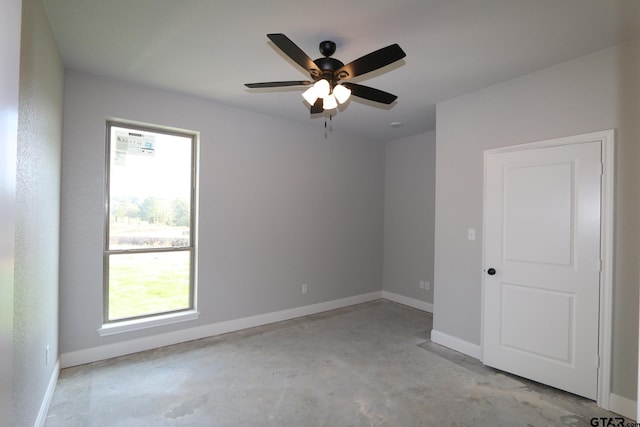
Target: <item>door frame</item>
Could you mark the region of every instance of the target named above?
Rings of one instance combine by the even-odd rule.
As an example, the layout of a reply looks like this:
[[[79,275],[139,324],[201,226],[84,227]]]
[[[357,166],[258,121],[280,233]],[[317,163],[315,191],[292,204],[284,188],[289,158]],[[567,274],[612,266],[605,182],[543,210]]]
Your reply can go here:
[[[601,142],[601,161],[602,165],[601,188],[600,249],[601,266],[600,270],[599,337],[599,346],[598,351],[599,361],[597,384],[597,405],[603,409],[610,410],[610,390],[612,347],[613,303],[614,234],[614,192],[615,170],[615,129],[601,131],[492,149],[484,151],[483,182],[483,237],[482,260],[483,269],[482,273],[481,314],[481,349],[484,350],[484,309],[485,283],[486,275],[484,271],[486,252],[485,245],[487,209],[486,199],[487,189],[486,177],[487,159],[491,155],[509,152],[548,148],[558,146],[594,142]],[[481,351],[481,359],[483,359],[484,351]]]

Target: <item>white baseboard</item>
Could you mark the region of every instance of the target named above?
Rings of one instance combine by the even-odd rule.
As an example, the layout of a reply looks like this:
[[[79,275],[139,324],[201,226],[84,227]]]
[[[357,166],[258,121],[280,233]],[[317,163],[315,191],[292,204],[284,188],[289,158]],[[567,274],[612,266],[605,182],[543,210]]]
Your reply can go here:
[[[107,345],[90,348],[61,354],[61,367],[65,368],[107,359],[179,343],[213,336],[300,317],[371,301],[382,298],[382,290],[371,293],[315,304],[259,315],[186,329]]]
[[[627,418],[634,420],[637,418],[637,402],[628,398],[611,393],[609,403],[609,409],[610,411],[621,415]]]
[[[58,359],[55,365],[49,381],[48,385],[35,422],[33,427],[43,427],[46,419],[53,396],[59,375],[60,369],[60,360]]]
[[[482,355],[481,346],[441,332],[434,329],[431,330],[431,341],[438,344],[449,348],[477,359],[482,360]]]
[[[433,304],[431,303],[401,295],[386,291],[382,291],[382,298],[424,311],[431,313],[433,313]]]

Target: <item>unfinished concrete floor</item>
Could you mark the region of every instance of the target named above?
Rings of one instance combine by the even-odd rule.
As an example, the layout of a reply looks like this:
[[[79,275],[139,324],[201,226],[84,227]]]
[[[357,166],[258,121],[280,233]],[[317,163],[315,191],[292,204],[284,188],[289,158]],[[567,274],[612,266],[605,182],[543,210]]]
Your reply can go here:
[[[133,426],[421,426],[589,426],[591,417],[613,417],[617,415],[597,408],[594,402],[485,367],[478,361],[430,342],[432,315],[392,302],[380,300],[329,312],[63,370],[58,382],[45,426]]]

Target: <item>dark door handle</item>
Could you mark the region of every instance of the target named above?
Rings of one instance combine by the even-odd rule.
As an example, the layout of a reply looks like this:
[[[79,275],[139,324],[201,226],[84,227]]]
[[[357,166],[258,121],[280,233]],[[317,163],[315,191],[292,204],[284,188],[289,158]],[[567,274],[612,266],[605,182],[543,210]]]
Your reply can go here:
[[[492,276],[496,274],[496,270],[494,268],[490,268],[487,270],[487,274]]]

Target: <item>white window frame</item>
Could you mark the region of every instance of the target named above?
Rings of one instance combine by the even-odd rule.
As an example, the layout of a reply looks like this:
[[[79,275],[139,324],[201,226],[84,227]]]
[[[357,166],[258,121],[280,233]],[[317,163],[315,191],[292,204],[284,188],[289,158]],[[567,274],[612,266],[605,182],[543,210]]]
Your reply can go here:
[[[199,136],[198,132],[115,119],[106,121],[105,196],[103,259],[103,326],[97,330],[101,336],[110,335],[174,323],[197,319],[200,313],[196,311],[197,269],[197,244],[196,240],[197,218],[197,169],[199,149]],[[152,132],[183,137],[191,139],[191,176],[189,246],[175,248],[129,249],[109,249],[110,216],[111,132],[114,127],[129,129],[142,132]],[[190,251],[189,288],[189,307],[173,311],[161,312],[110,320],[109,315],[109,256],[115,254],[124,254],[166,252],[183,252]]]

